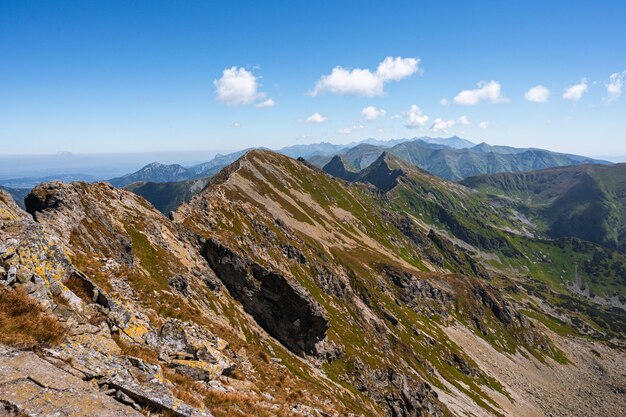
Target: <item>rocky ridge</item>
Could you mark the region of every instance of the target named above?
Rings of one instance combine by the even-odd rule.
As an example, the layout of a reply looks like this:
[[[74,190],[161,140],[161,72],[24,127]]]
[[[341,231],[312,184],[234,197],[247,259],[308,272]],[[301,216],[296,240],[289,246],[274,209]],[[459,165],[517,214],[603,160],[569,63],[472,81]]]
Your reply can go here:
[[[521,368],[531,364],[543,373],[565,369],[576,375],[561,337],[524,312],[528,306],[502,292],[500,272],[485,267],[476,248],[468,252],[447,228],[426,228],[412,211],[389,210],[395,206],[380,203],[406,186],[406,172],[386,156],[383,161],[389,172],[403,171],[383,188],[336,180],[298,161],[266,151],[251,151],[220,173],[205,189],[166,218],[140,197],[107,184],[51,183],[36,187],[25,201],[28,214],[18,209],[5,194],[0,195],[1,282],[8,292],[25,290],[46,314],[58,321],[65,331],[59,343],[40,343],[28,360],[46,362],[45,369],[76,381],[82,398],[94,398],[124,412],[163,415],[186,415],[439,416],[468,412],[478,415],[520,415],[516,402],[530,397],[526,415],[540,415],[545,410],[555,410],[552,397],[538,396],[507,380],[507,375],[485,365],[480,353],[464,346],[487,345],[495,357],[511,358]],[[12,400],[11,391],[0,390],[0,399],[9,413],[47,414],[32,407],[37,401]],[[0,366],[19,354],[12,347],[0,351]],[[596,395],[604,392],[599,373],[588,377]],[[576,415],[573,392],[562,390],[571,402],[566,414]],[[607,369],[604,374],[619,387],[624,378]],[[50,387],[28,383],[41,399]],[[610,348],[597,348],[607,360],[619,354]],[[483,241],[473,241],[462,234],[471,244],[499,242],[497,233]],[[610,416],[618,409],[609,407],[601,410]],[[535,374],[530,372],[526,383],[533,386]],[[24,381],[42,378],[31,372]],[[453,192],[469,193],[461,187]]]

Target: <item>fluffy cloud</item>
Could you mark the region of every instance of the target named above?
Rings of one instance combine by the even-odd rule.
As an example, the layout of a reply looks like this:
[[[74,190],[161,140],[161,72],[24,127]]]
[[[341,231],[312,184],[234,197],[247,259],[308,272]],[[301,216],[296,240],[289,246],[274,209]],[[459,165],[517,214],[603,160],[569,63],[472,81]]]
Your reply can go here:
[[[614,73],[610,75],[609,79],[609,83],[605,84],[607,91],[609,95],[608,100],[610,102],[620,97],[622,92],[623,86],[623,80],[626,75],[626,71],[623,71],[619,73]]]
[[[455,120],[454,119],[450,120],[444,120],[439,118],[435,119],[431,127],[431,130],[440,131],[446,131],[451,128],[458,125],[468,125],[470,122],[467,116],[461,116]]]
[[[484,122],[480,122],[478,126],[482,129],[487,129],[489,126],[489,122],[487,121],[482,121]]]
[[[323,76],[317,81],[314,90],[309,94],[316,96],[324,92],[347,95],[367,96],[368,97],[379,96],[384,94],[384,83],[391,81],[398,81],[411,75],[419,71],[419,59],[412,58],[392,57],[387,57],[379,64],[375,73],[367,69],[362,69],[358,68],[349,70],[339,66],[333,68],[330,74]]]
[[[373,106],[366,106],[368,107],[363,108],[361,112],[361,115],[364,120],[375,120],[385,115],[386,111],[383,109],[378,108]]]
[[[275,103],[273,99],[269,98],[259,103],[254,107],[261,108],[267,108],[275,106]]]
[[[444,97],[445,98],[442,98],[439,102],[440,105],[444,106],[448,106],[450,103],[448,99]]]
[[[329,119],[325,116],[324,116],[317,112],[316,112],[311,115],[302,121],[303,122],[309,124],[317,124],[326,122]]]
[[[377,77],[384,81],[398,81],[411,75],[419,71],[419,59],[412,58],[392,57],[386,57],[379,65],[376,72]]]
[[[540,84],[529,89],[525,94],[526,100],[533,102],[539,103],[543,103],[547,102],[550,95],[550,90]]]
[[[416,105],[412,105],[409,110],[406,114],[406,121],[405,126],[408,128],[415,128],[423,126],[429,119],[429,117],[423,114],[420,108]]]
[[[338,132],[336,133],[343,134],[350,134],[355,131],[363,129],[365,127],[362,125],[354,125],[351,127],[349,127],[338,130]]]
[[[492,80],[488,82],[482,81],[477,84],[478,88],[470,90],[464,90],[454,97],[454,103],[462,105],[474,105],[482,101],[486,101],[496,103],[507,101],[501,96],[501,86],[499,82]]]
[[[566,89],[563,95],[563,99],[569,100],[575,102],[581,99],[582,95],[588,91],[587,79],[583,78],[579,84],[575,84],[571,86]]]
[[[251,104],[258,100],[264,99],[266,94],[258,91],[260,85],[256,76],[251,72],[242,67],[240,68],[233,66],[234,67],[224,69],[221,77],[213,82],[216,89],[217,99],[221,102],[231,106],[237,106],[247,104]],[[257,104],[257,107],[270,107],[275,104],[272,99],[269,99]]]

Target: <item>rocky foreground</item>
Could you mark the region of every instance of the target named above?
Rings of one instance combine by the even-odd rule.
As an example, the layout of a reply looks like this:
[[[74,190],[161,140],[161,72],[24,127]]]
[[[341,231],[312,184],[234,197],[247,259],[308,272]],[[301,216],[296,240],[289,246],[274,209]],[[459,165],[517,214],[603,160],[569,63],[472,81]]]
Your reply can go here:
[[[444,231],[381,202],[402,180],[404,166],[393,166],[394,175],[383,178],[384,190],[371,185],[347,184],[301,162],[266,151],[252,151],[224,170],[199,194],[167,218],[140,197],[104,183],[42,184],[27,195],[25,213],[3,192],[0,201],[0,415],[50,416],[54,415],[95,416],[146,415],[181,416],[431,416],[462,415],[491,416],[621,416],[626,408],[626,361],[619,336],[601,338],[602,328],[584,337],[571,325],[550,316],[551,303],[520,284],[526,277],[491,262],[488,252]]]

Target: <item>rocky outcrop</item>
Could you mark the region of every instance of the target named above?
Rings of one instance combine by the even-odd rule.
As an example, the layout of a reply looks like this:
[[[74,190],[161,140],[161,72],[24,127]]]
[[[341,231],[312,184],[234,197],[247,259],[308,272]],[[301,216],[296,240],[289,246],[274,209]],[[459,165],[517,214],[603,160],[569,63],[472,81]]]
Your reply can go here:
[[[385,210],[383,214],[387,220],[397,228],[419,248],[420,248],[424,255],[424,257],[434,265],[441,267],[444,265],[444,258],[441,253],[437,250],[431,238],[423,232],[409,216],[396,212]]]
[[[55,366],[31,352],[17,351],[0,346],[0,410],[5,409],[13,412],[17,415],[34,416],[80,416],[113,417],[123,416],[136,417],[143,416],[140,412],[117,401],[99,389],[97,385],[85,381]]]
[[[250,259],[238,254],[214,239],[208,239],[204,245],[203,253],[210,265],[234,298],[240,301],[247,312],[270,334],[299,356],[318,354],[316,345],[324,339],[329,326],[322,307],[293,279],[276,272],[269,271]]]
[[[144,338],[148,346],[155,350],[163,361],[172,363],[174,367],[193,380],[199,380],[208,381],[216,379],[222,375],[228,375],[234,370],[235,365],[223,352],[227,345],[225,341],[215,336],[203,328],[195,324],[174,319],[169,319],[159,328],[147,334]]]
[[[444,417],[444,409],[438,399],[438,395],[429,384],[416,381],[409,376],[398,372],[393,368],[373,369],[363,363],[360,359],[356,359],[352,365],[353,370],[350,374],[356,389],[372,398],[386,409],[388,415],[392,417]]]
[[[439,288],[427,280],[418,278],[408,272],[387,265],[384,270],[387,277],[389,277],[392,283],[400,289],[400,299],[410,307],[418,309],[422,307],[427,306],[435,310],[438,314],[447,315],[447,311],[455,300],[455,295],[444,289]]]
[[[0,346],[0,403],[29,416],[50,415],[98,415],[105,416],[138,415],[137,410],[146,409],[165,414],[182,417],[207,417],[211,413],[189,405],[175,397],[163,376],[161,365],[123,354],[117,340],[140,346],[151,340],[160,347],[166,346],[168,338],[148,337],[151,327],[146,315],[136,303],[104,289],[74,265],[68,255],[70,251],[63,239],[49,232],[57,230],[65,236],[75,236],[75,230],[86,217],[100,209],[70,186],[54,184],[39,188],[30,196],[28,207],[41,221],[51,222],[58,214],[64,221],[48,229],[23,212],[4,195],[0,193],[0,270],[8,272],[0,275],[0,283],[6,287],[23,289],[42,309],[60,322],[65,330],[64,340],[56,346],[39,346],[39,356],[32,353],[18,352]],[[205,355],[196,354],[189,363],[211,369],[213,380],[233,366],[220,352],[226,345],[208,337],[208,332],[193,331],[206,341]],[[110,224],[113,231],[113,222],[103,214],[97,220]],[[164,364],[176,369],[168,357]],[[48,188],[52,195],[44,193]]]
[[[479,299],[482,304],[491,310],[495,317],[507,326],[525,327],[529,326],[523,314],[512,305],[512,303],[496,295],[497,291],[494,287],[489,286],[482,286],[478,287],[474,287],[473,292],[474,296]]]

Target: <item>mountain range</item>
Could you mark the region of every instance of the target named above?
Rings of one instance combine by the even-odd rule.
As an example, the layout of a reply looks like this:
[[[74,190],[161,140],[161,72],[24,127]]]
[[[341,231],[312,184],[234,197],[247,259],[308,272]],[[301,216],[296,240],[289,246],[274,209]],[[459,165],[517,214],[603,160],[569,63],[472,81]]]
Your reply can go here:
[[[500,146],[491,146],[484,143],[468,148],[457,149],[442,145],[419,140],[404,142],[387,149],[369,145],[359,145],[353,148],[337,153],[351,165],[359,169],[365,168],[382,153],[386,151],[432,174],[447,180],[459,180],[476,175],[503,172],[519,172],[547,168],[583,164],[608,164],[608,162],[596,160],[576,155],[562,154],[545,150],[528,148],[516,148]],[[311,161],[322,167],[329,159],[317,157]]]
[[[357,144],[339,145],[324,143],[286,147],[276,152],[295,158],[302,157],[321,167],[331,160],[333,156],[338,155],[358,169],[367,168],[382,152],[387,151],[432,174],[448,180],[458,180],[479,174],[503,172],[516,172],[553,167],[584,164],[610,164],[608,162],[571,154],[563,154],[535,148],[517,148],[505,146],[493,146],[483,143],[476,145],[466,140],[455,136],[450,138],[431,138],[427,137],[386,141],[366,140]],[[138,171],[109,181],[116,186],[124,186],[136,181],[169,182],[211,176],[249,150],[241,151],[226,155],[217,155],[212,161],[187,168],[178,165],[150,164]]]
[[[608,162],[570,154],[562,154],[538,149],[501,146],[493,146],[483,143],[477,145],[467,140],[455,136],[448,138],[432,138],[426,137],[385,141],[370,139],[346,145],[336,145],[324,142],[319,144],[299,145],[283,148],[277,152],[295,158],[304,158],[329,172],[333,170],[332,164],[338,164],[332,157],[340,156],[346,172],[356,172],[367,167],[385,151],[395,155],[415,166],[442,178],[450,180],[458,180],[471,176],[485,173],[508,172],[515,172],[552,167],[575,165],[587,163],[608,164]],[[111,184],[120,187],[128,186],[136,182],[142,183],[130,187],[133,191],[143,196],[160,208],[164,207],[171,208],[184,201],[193,193],[190,188],[192,183],[183,181],[210,177],[245,153],[250,149],[226,155],[218,155],[209,162],[185,168],[179,165],[149,164],[137,172],[109,180]],[[160,197],[158,202],[153,198],[154,194],[148,191],[160,187],[173,197],[169,203]],[[152,183],[173,183],[180,182],[182,184],[172,184],[158,187]],[[332,161],[331,167],[324,166]]]
[[[0,384],[0,401],[23,415],[114,415],[243,416],[419,416],[478,415],[489,416],[558,415],[619,416],[624,407],[626,322],[626,257],[622,252],[571,236],[552,237],[550,229],[527,209],[554,201],[555,178],[545,192],[538,191],[542,180],[490,180],[491,176],[467,180],[474,188],[440,179],[386,150],[349,181],[329,175],[307,161],[264,150],[251,150],[223,169],[166,217],[141,196],[105,183],[43,183],[25,197],[25,212],[18,208],[8,195],[0,191],[0,367],[10,383]],[[609,166],[591,174],[614,185],[611,192],[620,193],[623,174]],[[518,194],[506,198],[496,191],[512,181]]]

